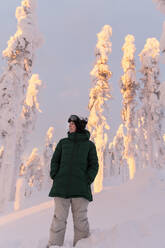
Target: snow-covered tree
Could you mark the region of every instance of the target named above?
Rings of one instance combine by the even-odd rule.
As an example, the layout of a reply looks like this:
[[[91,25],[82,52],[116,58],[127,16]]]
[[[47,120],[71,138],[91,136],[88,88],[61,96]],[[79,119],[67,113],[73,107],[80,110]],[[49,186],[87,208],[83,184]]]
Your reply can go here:
[[[50,164],[53,153],[55,148],[54,137],[54,128],[52,127],[50,127],[47,132],[45,142],[43,153],[43,167],[44,183],[43,188],[46,188],[44,189],[50,188],[50,186],[52,182],[50,178]]]
[[[145,151],[146,156],[145,161],[146,162],[145,166],[148,166],[160,168],[164,166],[165,152],[165,148],[163,140],[162,125],[162,121],[164,116],[164,112],[162,106],[160,95],[161,95],[160,91],[159,70],[159,52],[160,52],[158,39],[151,38],[146,41],[144,48],[140,54],[140,60],[142,64],[141,69],[143,76],[141,80],[143,85],[143,89],[141,90],[141,94],[140,98],[142,102],[141,108],[139,112],[139,118],[141,122],[139,132],[142,133],[144,138],[140,140],[139,147],[145,147]]]
[[[113,178],[119,182],[122,183],[128,180],[129,178],[129,171],[127,161],[124,154],[125,152],[125,137],[123,128],[123,124],[121,124],[118,129],[116,135],[113,140],[109,145],[109,172],[110,182],[112,179]]]
[[[97,152],[99,161],[99,170],[96,178],[94,184],[94,191],[99,193],[102,189],[103,177],[104,164],[105,156],[105,152],[107,144],[107,135],[106,130],[109,129],[104,112],[105,106],[106,101],[111,97],[110,93],[110,89],[108,81],[111,76],[111,72],[108,65],[108,56],[111,52],[111,45],[110,38],[112,34],[112,29],[109,25],[106,25],[102,28],[101,32],[97,34],[98,40],[96,47],[96,63],[93,69],[90,74],[91,74],[93,81],[93,86],[90,91],[90,96],[89,103],[88,107],[90,112],[88,122],[88,128],[91,134],[91,139],[96,145]]]
[[[27,160],[27,162],[25,158],[21,160],[21,165],[19,169],[19,178],[17,179],[16,186],[16,191],[14,205],[14,209],[16,210],[20,209],[23,205],[26,198],[30,197],[36,190],[39,190],[50,189],[52,182],[50,178],[50,163],[55,147],[55,143],[53,142],[54,138],[54,128],[50,127],[47,132],[46,135],[45,143],[43,153],[41,157],[38,153],[38,149],[34,148],[31,154]],[[34,122],[29,120],[33,120],[33,114],[36,114],[31,112],[30,116],[26,119],[27,128],[35,123]],[[27,134],[27,132],[24,133]]]
[[[136,169],[136,158],[137,154],[136,149],[136,113],[136,90],[138,86],[136,79],[135,65],[134,54],[136,49],[134,43],[134,36],[130,35],[126,35],[125,42],[122,48],[123,51],[122,66],[124,73],[122,77],[121,78],[121,85],[120,85],[123,98],[123,102],[122,117],[124,123],[127,130],[127,133],[125,139],[125,151],[124,155],[127,160],[129,167],[129,172],[130,178],[131,180],[134,176]]]
[[[29,84],[27,89],[26,98],[25,100],[22,108],[22,112],[18,124],[19,127],[17,132],[16,143],[15,163],[14,165],[15,167],[13,177],[12,185],[16,185],[16,181],[19,174],[20,167],[22,163],[22,155],[25,149],[27,142],[28,137],[31,132],[35,127],[35,125],[37,117],[37,113],[41,111],[39,107],[39,104],[37,100],[37,96],[39,91],[39,87],[41,86],[41,80],[40,82],[39,77],[37,74],[33,74],[30,80],[29,79]],[[12,187],[11,192],[11,198],[14,199],[15,193],[14,187]]]
[[[3,208],[7,200],[11,199],[11,188],[15,187],[15,185],[12,185],[13,180],[13,176],[16,172],[15,171],[15,160],[17,139],[17,135],[19,127],[18,123],[19,123],[22,106],[25,100],[27,87],[28,87],[28,81],[31,77],[32,73],[32,67],[34,59],[35,49],[40,45],[41,41],[41,37],[38,31],[35,9],[36,5],[36,0],[23,0],[21,6],[17,8],[16,13],[16,17],[18,22],[16,34],[12,36],[8,42],[8,47],[3,51],[3,55],[7,60],[8,64],[5,70],[0,78],[0,135],[4,149],[3,161],[2,166],[0,178],[0,208]]]
[[[18,144],[23,152],[24,148],[28,141],[28,136],[35,127],[38,112],[41,112],[37,98],[41,84],[42,84],[41,80],[39,80],[39,76],[37,74],[33,74],[30,80],[29,79],[29,84],[27,90],[26,97],[22,107],[22,111],[20,116],[19,123],[18,138],[17,137]]]
[[[162,53],[162,60],[164,64],[165,62],[165,20],[163,24],[162,34],[160,40],[160,49]],[[162,105],[165,109],[165,82],[163,82],[162,84],[161,82],[160,89],[160,100],[162,104]],[[154,0],[152,1],[156,3],[158,9],[164,14],[165,14],[165,0]],[[164,141],[165,139],[163,135]]]
[[[38,153],[38,149],[36,148],[34,148],[27,161],[25,165],[25,175],[24,173],[25,181],[25,197],[30,197],[32,193],[32,192],[39,191],[41,190],[43,183],[43,168],[40,157]]]

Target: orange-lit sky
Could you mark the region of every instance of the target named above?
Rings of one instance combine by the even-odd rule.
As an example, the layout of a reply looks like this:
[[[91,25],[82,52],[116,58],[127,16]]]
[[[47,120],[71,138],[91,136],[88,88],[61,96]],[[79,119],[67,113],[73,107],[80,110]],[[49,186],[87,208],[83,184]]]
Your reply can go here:
[[[55,129],[55,137],[56,141],[65,136],[67,129],[67,119],[69,115],[73,113],[88,117],[88,109],[87,111],[89,89],[91,84],[89,74],[95,61],[94,50],[97,40],[96,35],[106,23],[111,25],[113,34],[112,37],[112,53],[110,57],[110,68],[113,74],[111,81],[113,98],[109,105],[109,113],[110,137],[112,138],[120,122],[121,95],[118,82],[122,74],[121,65],[122,52],[121,48],[124,42],[124,38],[127,34],[131,34],[135,36],[136,54],[136,61],[138,71],[139,69],[139,60],[138,55],[143,48],[146,39],[150,37],[155,37],[159,39],[161,34],[163,21],[165,18],[156,8],[155,4],[150,0],[141,0],[137,1],[127,0],[65,0],[60,1],[48,0],[49,1],[38,0],[38,19],[40,30],[44,37],[44,45],[37,51],[34,72],[39,74],[44,86],[41,90],[39,100],[42,113],[39,114],[35,132],[31,135],[31,146],[43,147],[42,146],[47,129],[53,125]],[[0,30],[1,34],[0,45],[0,51],[6,48],[6,43],[11,35],[15,33],[16,29],[15,8],[20,5],[21,0],[6,0],[1,3],[0,14]],[[1,72],[4,64],[0,59]],[[165,75],[161,77],[165,79]]]

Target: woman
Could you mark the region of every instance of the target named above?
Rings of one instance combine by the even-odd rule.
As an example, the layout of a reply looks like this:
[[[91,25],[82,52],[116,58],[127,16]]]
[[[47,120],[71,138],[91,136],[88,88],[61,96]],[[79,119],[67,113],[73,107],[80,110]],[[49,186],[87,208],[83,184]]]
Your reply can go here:
[[[90,185],[94,180],[98,171],[98,160],[95,146],[93,142],[89,140],[90,134],[85,128],[87,123],[87,119],[81,119],[76,115],[71,115],[68,120],[69,124],[69,128],[68,137],[60,140],[56,148],[51,161],[51,165],[50,176],[53,181],[53,185],[49,194],[50,197],[54,197],[55,203],[55,210],[52,223],[50,229],[50,233],[49,242],[47,247],[51,247],[51,245],[63,246],[67,220],[68,215],[70,206],[72,211],[74,227],[74,237],[73,246],[75,246],[78,241],[83,238],[87,238],[90,234],[89,229],[89,225],[87,215],[87,210],[89,202],[93,200]]]

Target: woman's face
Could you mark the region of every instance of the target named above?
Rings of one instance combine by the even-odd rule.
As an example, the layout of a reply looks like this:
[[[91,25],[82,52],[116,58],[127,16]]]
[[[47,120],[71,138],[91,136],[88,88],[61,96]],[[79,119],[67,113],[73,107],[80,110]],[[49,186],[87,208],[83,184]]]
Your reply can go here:
[[[71,133],[76,132],[76,126],[74,122],[72,121],[70,122],[69,123],[69,132]]]

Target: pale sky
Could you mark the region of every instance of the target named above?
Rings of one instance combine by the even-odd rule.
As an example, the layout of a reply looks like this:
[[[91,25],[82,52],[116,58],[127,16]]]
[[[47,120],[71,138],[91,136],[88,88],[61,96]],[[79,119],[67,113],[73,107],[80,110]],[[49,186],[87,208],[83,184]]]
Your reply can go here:
[[[135,36],[137,72],[140,68],[138,55],[143,48],[147,38],[155,37],[159,40],[161,35],[163,22],[165,18],[156,8],[155,4],[150,0],[72,0],[62,0],[58,1],[54,0],[38,0],[38,7],[37,11],[39,28],[44,38],[44,44],[36,53],[35,64],[33,72],[38,74],[43,83],[39,96],[40,107],[43,112],[38,114],[38,118],[35,129],[30,138],[31,142],[30,147],[42,147],[46,131],[50,126],[54,126],[55,130],[55,137],[56,143],[62,137],[66,137],[67,127],[67,120],[70,114],[78,114],[82,116],[88,116],[88,109],[89,91],[91,82],[89,74],[94,64],[95,60],[94,51],[97,40],[96,34],[101,31],[101,29],[106,23],[112,27],[112,53],[109,61],[110,69],[113,74],[110,83],[112,89],[111,93],[113,97],[108,104],[109,110],[108,122],[110,126],[110,133],[111,141],[121,121],[120,117],[121,105],[121,97],[119,85],[119,80],[122,74],[121,63],[122,53],[121,49],[126,35],[131,34]],[[6,0],[1,2],[0,13],[0,28],[1,32],[0,47],[1,53],[6,47],[7,42],[16,30],[16,24],[15,11],[16,7],[20,5],[21,0]],[[1,73],[4,65],[0,60]],[[165,80],[165,74],[160,76]]]

